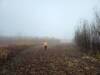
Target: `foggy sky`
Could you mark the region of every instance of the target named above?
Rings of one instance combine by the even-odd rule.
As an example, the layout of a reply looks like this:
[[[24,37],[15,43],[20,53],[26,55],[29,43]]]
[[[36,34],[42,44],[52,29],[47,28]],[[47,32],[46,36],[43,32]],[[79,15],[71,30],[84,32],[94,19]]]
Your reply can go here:
[[[43,37],[47,36],[48,37],[52,37],[61,38],[72,39],[74,35],[75,28],[76,28],[80,19],[84,19],[91,20],[93,17],[94,12],[93,9],[100,7],[100,5],[99,7],[100,1],[98,0],[0,0],[0,34],[5,35],[13,35],[11,36],[19,35],[34,36]]]

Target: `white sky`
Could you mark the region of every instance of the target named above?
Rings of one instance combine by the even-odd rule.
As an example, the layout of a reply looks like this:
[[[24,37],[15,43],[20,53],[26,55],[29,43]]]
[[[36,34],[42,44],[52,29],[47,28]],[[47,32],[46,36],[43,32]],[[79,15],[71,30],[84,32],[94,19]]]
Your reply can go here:
[[[94,10],[92,9],[99,8],[100,6],[100,1],[98,0],[0,0],[0,34],[9,35],[22,35],[33,36],[44,37],[44,36],[60,38],[72,39],[74,35],[75,28],[80,20],[80,19],[84,19],[91,20],[93,16],[94,12]]]

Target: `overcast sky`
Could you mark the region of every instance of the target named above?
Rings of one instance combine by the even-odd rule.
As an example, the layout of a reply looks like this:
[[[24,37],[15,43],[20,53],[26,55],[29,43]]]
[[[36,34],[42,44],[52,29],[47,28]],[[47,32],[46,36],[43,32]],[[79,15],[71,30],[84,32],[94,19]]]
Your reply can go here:
[[[84,19],[91,20],[94,13],[94,11],[93,9],[100,7],[100,1],[98,0],[0,0],[0,34],[9,35],[22,35],[31,36],[46,37],[44,36],[51,37],[61,38],[72,39],[74,35],[75,26],[76,28],[78,24],[78,22],[81,20],[79,19]]]

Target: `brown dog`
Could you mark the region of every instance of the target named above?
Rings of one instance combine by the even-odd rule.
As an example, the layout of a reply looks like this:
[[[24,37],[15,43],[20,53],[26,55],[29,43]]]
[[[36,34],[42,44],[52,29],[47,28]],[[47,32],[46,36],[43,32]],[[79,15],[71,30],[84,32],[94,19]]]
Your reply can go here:
[[[44,42],[43,45],[43,46],[46,51],[48,46],[47,42]]]

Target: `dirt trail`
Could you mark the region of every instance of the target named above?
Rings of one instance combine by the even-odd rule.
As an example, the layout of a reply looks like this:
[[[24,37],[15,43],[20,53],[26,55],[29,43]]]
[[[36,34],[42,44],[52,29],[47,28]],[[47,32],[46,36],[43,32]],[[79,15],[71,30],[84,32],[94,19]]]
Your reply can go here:
[[[79,51],[71,50],[66,49],[66,46],[65,48],[62,46],[58,46],[49,48],[46,50],[44,50],[42,46],[38,46],[36,47],[32,47],[26,50],[25,50],[15,57],[14,57],[12,61],[12,65],[9,66],[11,67],[9,71],[8,70],[9,75],[100,75],[99,72],[100,66],[100,62],[99,62],[95,59],[90,58],[86,57],[81,57],[81,53]]]

